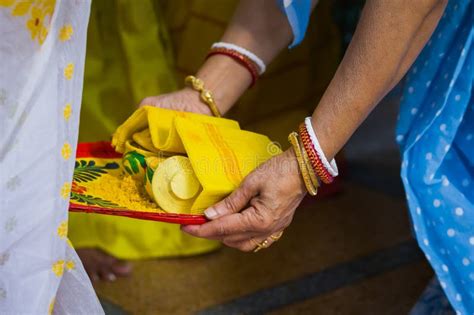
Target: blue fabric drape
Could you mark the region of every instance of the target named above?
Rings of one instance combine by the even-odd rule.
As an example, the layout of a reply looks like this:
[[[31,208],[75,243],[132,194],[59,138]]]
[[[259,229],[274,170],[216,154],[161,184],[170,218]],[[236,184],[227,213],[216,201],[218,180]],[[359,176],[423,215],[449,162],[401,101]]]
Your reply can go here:
[[[397,135],[402,154],[402,175],[414,228],[420,246],[425,253],[454,309],[460,314],[472,314],[474,310],[474,117],[474,99],[472,94],[473,80],[473,1],[451,0],[448,5],[435,31],[408,74],[401,103]]]

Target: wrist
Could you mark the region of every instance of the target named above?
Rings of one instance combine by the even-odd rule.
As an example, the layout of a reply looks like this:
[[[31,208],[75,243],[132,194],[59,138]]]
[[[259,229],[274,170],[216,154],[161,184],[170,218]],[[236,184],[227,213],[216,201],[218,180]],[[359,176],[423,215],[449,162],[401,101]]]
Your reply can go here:
[[[213,115],[208,105],[203,102],[200,97],[200,93],[190,87],[186,86],[180,91],[185,95],[186,103],[185,111],[211,116]]]
[[[318,138],[321,149],[328,160],[333,160],[340,148],[336,146],[334,141],[330,141],[331,139],[334,140],[334,136],[330,136],[335,134],[329,125],[325,125],[325,121],[320,120],[317,123],[314,114],[311,120],[311,124],[313,127],[314,132]]]
[[[196,77],[200,78],[205,84],[206,89],[211,91],[218,108],[222,114],[227,113],[235,103],[248,88],[252,81],[252,76],[246,68],[228,56],[218,55],[214,55],[209,57],[199,71],[197,72]]]

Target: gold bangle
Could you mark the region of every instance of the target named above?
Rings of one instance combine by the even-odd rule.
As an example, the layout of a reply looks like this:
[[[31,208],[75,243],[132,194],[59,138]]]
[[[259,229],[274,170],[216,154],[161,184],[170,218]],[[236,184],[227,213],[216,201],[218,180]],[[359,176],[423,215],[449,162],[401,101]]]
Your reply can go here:
[[[298,134],[295,132],[293,132],[289,134],[288,139],[290,143],[293,147],[298,163],[299,167],[305,186],[307,190],[310,195],[315,196],[317,193],[317,188],[313,185],[309,176],[308,170],[302,156],[302,152],[298,139]]]
[[[192,87],[192,88],[200,93],[200,97],[203,102],[208,106],[212,113],[215,117],[221,117],[221,115],[219,111],[212,95],[211,91],[205,89],[204,84],[204,82],[200,79],[195,77],[195,76],[190,75],[185,78],[185,84],[186,84]]]
[[[309,176],[314,187],[317,189],[319,188],[320,184],[318,180],[317,176],[312,166],[311,162],[304,146],[300,137],[298,137],[299,148],[300,147],[301,148],[302,156],[303,159],[309,174]]]

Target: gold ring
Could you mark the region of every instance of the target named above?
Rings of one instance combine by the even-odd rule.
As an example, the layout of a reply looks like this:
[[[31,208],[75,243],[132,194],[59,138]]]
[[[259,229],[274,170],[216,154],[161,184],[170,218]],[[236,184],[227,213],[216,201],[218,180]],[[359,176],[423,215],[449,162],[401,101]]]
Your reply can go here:
[[[261,244],[260,242],[261,247],[264,248],[268,248],[270,245],[269,241],[267,240],[269,239],[265,239]]]
[[[252,238],[251,239],[251,240],[256,246],[253,251],[255,253],[259,251],[263,248],[261,244]]]
[[[256,248],[252,251],[255,253],[261,250],[261,249],[265,249],[269,247],[270,245],[269,240],[267,239],[260,243],[255,240],[252,237],[251,240],[256,246]]]
[[[281,231],[277,233],[270,236],[271,239],[275,241],[278,241],[282,236],[284,232],[285,231]]]

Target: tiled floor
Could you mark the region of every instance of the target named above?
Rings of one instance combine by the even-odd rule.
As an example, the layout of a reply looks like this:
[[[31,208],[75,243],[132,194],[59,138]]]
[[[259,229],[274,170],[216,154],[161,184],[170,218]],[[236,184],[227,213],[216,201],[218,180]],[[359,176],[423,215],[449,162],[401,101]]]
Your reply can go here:
[[[387,248],[391,248],[411,238],[404,201],[348,183],[344,193],[332,199],[316,203],[299,209],[294,221],[281,241],[270,249],[257,254],[245,254],[226,248],[216,253],[194,258],[141,261],[135,263],[134,275],[127,279],[121,279],[113,283],[102,283],[97,286],[98,294],[133,314],[187,314],[210,308],[215,311],[215,307],[248,294],[316,273],[342,263],[347,263]],[[373,308],[375,312],[366,314],[381,314],[375,310],[384,310],[383,314],[403,310],[405,314],[422,291],[431,274],[426,264],[419,261],[419,257],[413,257],[413,263],[402,267],[394,266],[392,271],[378,275],[371,279],[357,281],[345,287],[312,298],[295,306],[288,306],[280,311],[287,314],[309,311],[314,306],[316,310],[326,309],[325,314],[362,314],[344,311],[351,309],[346,303],[354,303],[354,309],[369,310]]]
[[[419,262],[398,268],[394,270],[356,284],[336,290],[332,292],[306,301],[295,305],[291,305],[271,313],[275,315],[292,314],[323,314],[328,315],[343,314],[348,315],[373,314],[396,315],[407,314],[415,302],[418,296],[432,275],[431,270],[425,262]]]

